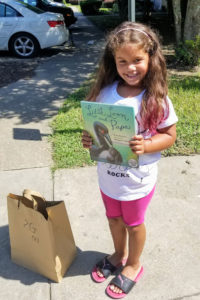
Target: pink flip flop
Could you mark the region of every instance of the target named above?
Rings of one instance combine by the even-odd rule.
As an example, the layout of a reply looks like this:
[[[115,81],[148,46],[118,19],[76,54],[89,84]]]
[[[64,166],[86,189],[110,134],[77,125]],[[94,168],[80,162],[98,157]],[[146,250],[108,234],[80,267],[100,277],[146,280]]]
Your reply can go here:
[[[96,283],[100,283],[105,281],[108,277],[114,273],[121,267],[125,265],[127,260],[125,259],[119,264],[116,266],[112,265],[108,259],[108,256],[105,257],[95,265],[91,273],[91,277]],[[99,269],[102,274],[103,274],[103,277],[100,277],[97,272]]]
[[[120,299],[125,297],[130,291],[133,287],[139,280],[144,272],[143,268],[142,266],[138,274],[135,278],[134,280],[131,280],[122,274],[121,273],[114,278],[109,284],[106,289],[106,292],[108,296],[114,299]],[[123,292],[121,293],[116,293],[110,289],[111,284],[112,285],[114,285],[120,288]]]

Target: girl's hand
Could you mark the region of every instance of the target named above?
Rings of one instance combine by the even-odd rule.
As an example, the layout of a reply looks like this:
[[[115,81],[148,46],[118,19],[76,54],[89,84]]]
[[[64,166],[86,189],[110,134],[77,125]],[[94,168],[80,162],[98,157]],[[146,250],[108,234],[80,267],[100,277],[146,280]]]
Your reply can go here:
[[[129,145],[132,151],[133,152],[138,155],[144,154],[145,150],[145,143],[144,139],[142,135],[136,135],[129,141]]]
[[[129,142],[130,147],[135,154],[140,155],[146,153],[152,153],[159,152],[168,148],[172,146],[174,143],[176,139],[176,124],[174,124],[170,126],[162,129],[157,130],[157,134],[156,134],[150,138],[144,140],[143,136],[139,135],[135,135]]]
[[[82,136],[82,140],[81,140],[83,147],[88,149],[91,148],[92,144],[92,138],[88,132],[84,130],[83,129]]]

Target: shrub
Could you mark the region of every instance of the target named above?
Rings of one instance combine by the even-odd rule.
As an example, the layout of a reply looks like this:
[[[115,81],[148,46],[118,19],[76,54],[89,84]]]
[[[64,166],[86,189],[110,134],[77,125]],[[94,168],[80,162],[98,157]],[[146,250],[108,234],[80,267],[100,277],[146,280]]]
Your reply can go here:
[[[114,3],[113,6],[113,13],[119,13],[118,3]]]
[[[102,4],[102,1],[100,0],[84,0],[80,2],[80,4],[81,10],[84,15],[95,15],[99,13],[99,10]]]
[[[176,49],[175,48],[175,53],[177,61],[178,62],[182,63],[185,67],[186,65],[191,66],[195,66],[200,65],[200,36],[196,36],[195,40],[187,40],[183,43],[180,43]]]

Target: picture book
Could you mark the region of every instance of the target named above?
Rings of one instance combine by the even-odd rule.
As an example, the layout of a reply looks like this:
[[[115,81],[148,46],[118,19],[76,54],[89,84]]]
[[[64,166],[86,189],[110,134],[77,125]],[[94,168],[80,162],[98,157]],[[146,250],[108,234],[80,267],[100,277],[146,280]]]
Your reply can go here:
[[[90,155],[92,160],[110,163],[120,165],[132,167],[138,167],[138,156],[134,154],[129,146],[129,142],[132,137],[136,134],[136,126],[134,108],[132,107],[117,105],[107,104],[95,102],[81,101],[82,114],[83,116],[85,130],[89,132],[93,139],[93,144],[90,150]]]

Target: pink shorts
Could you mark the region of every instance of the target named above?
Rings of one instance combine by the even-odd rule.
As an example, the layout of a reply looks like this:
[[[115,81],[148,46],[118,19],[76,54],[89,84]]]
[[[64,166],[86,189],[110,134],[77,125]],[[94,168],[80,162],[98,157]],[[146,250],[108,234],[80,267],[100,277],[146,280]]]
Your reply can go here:
[[[146,211],[147,208],[151,200],[155,190],[155,185],[154,187],[150,193],[146,196],[142,198],[136,200],[128,201],[122,201],[114,199],[106,195],[101,191],[102,197],[106,211],[106,215],[109,219],[110,218],[122,217],[123,220],[126,225],[131,226],[136,226],[143,223]]]

